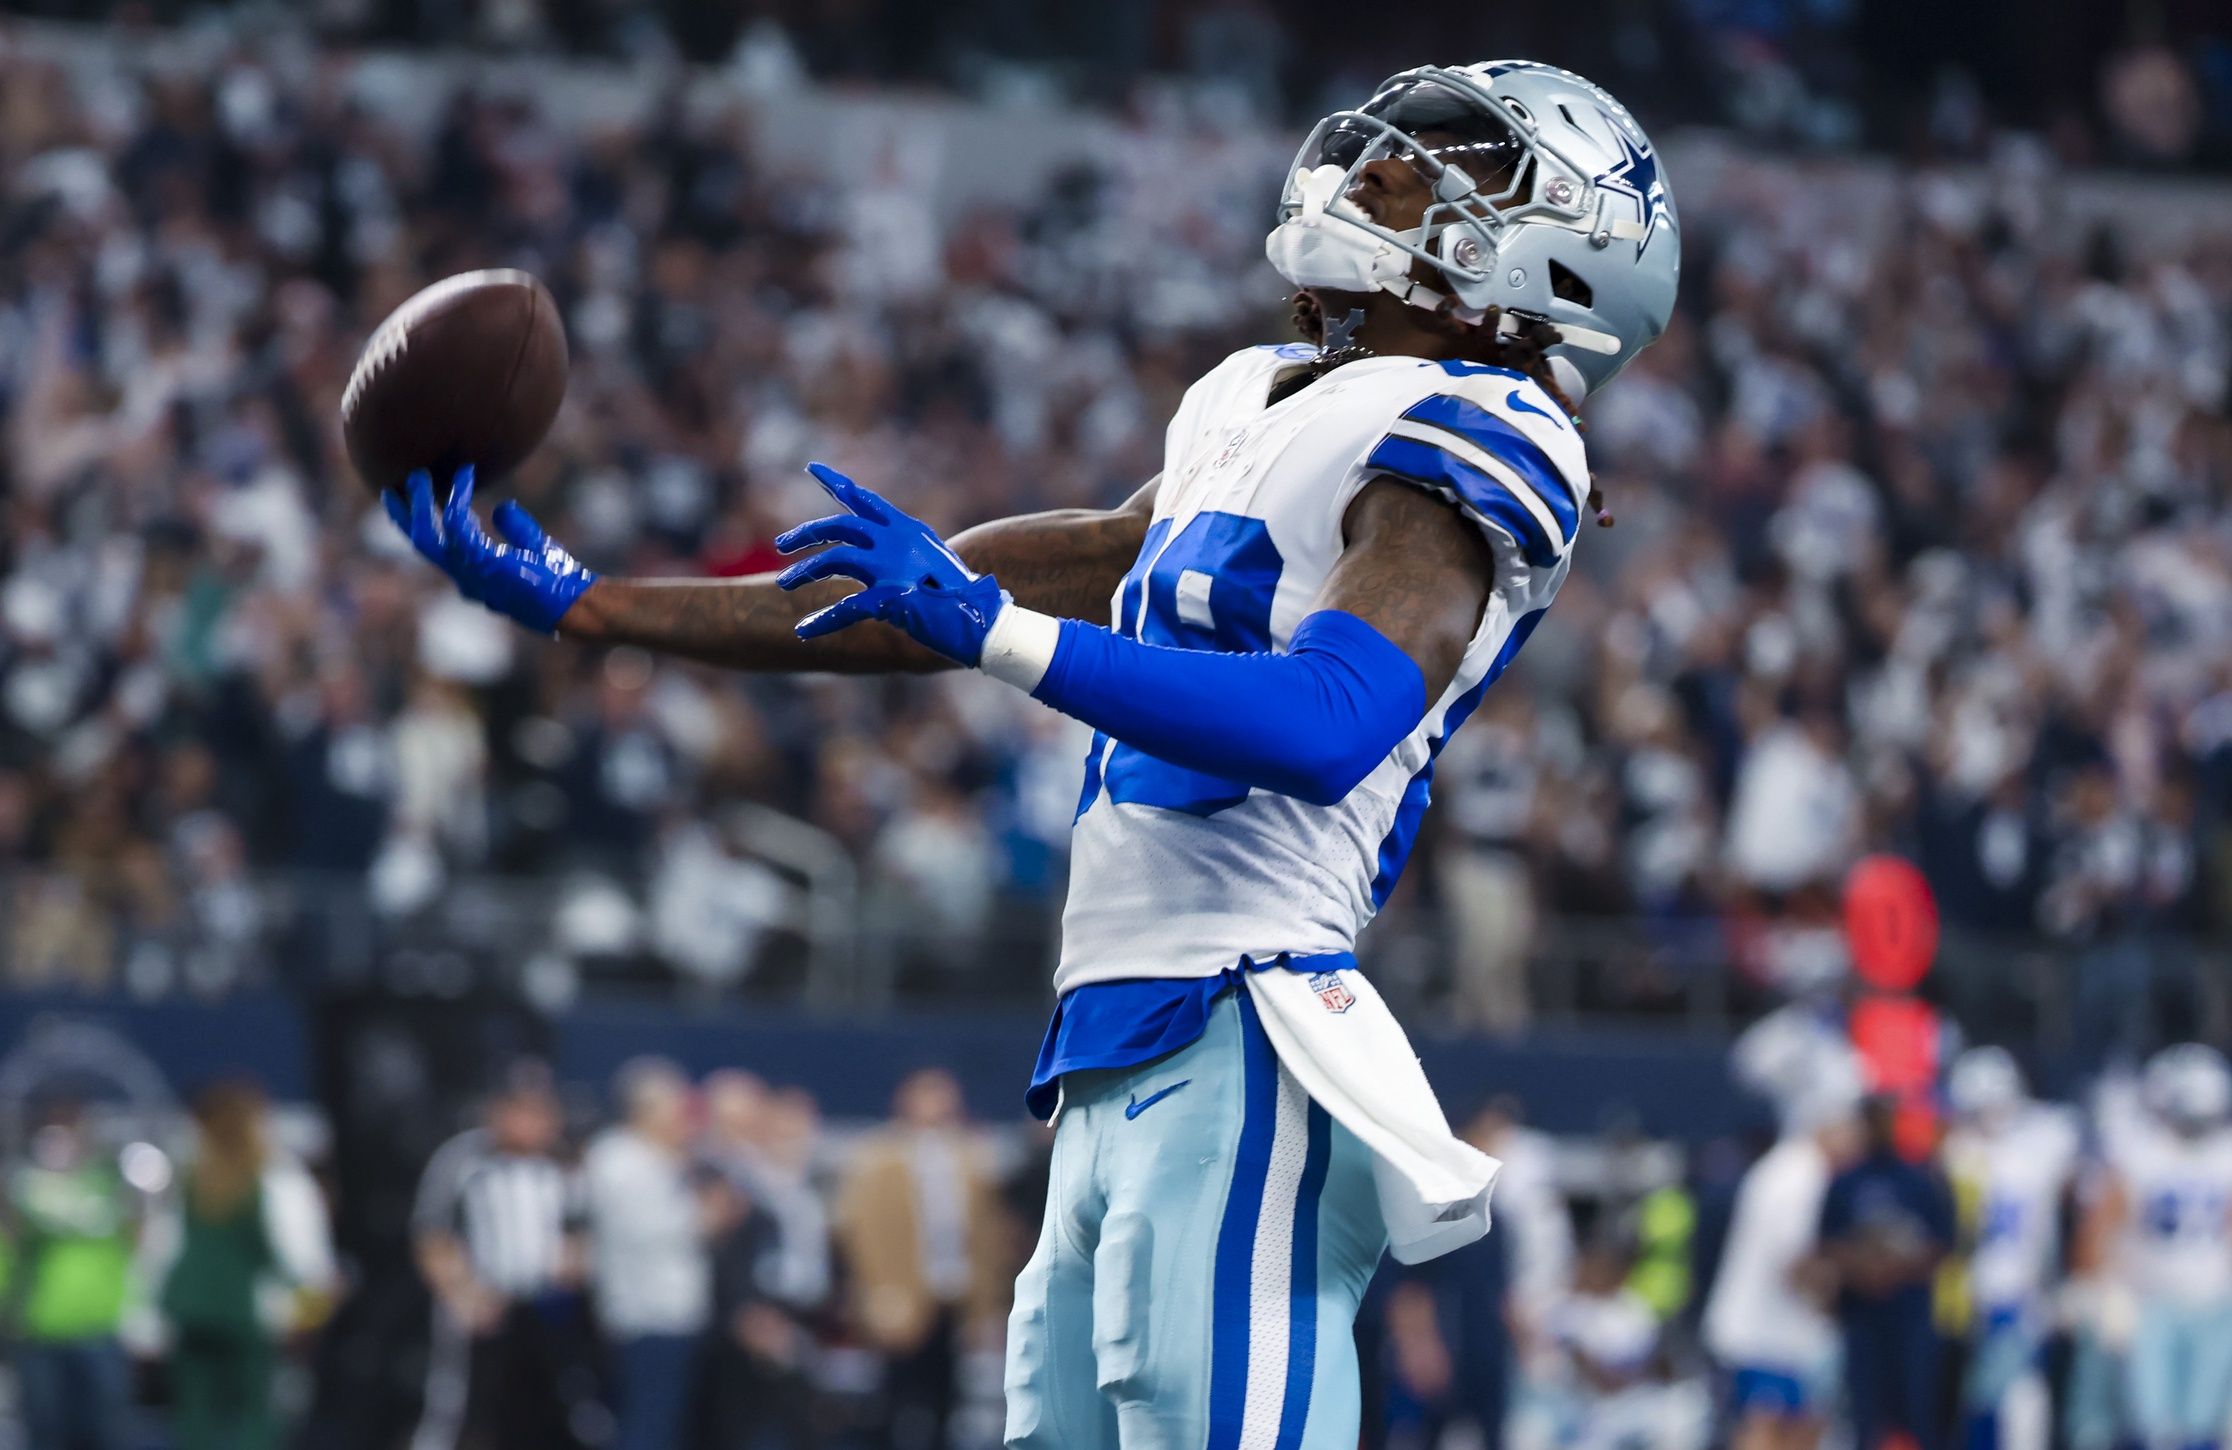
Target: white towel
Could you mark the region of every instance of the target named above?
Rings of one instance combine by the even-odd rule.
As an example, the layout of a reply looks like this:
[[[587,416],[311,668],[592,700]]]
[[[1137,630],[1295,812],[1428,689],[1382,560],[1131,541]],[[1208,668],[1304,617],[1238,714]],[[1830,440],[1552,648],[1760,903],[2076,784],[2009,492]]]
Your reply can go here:
[[[1489,1198],[1500,1163],[1455,1136],[1400,1024],[1358,969],[1309,973],[1277,967],[1245,973],[1265,1032],[1282,1062],[1309,1096],[1374,1152],[1375,1182],[1395,1259],[1408,1265],[1423,1262],[1477,1240],[1489,1230]]]

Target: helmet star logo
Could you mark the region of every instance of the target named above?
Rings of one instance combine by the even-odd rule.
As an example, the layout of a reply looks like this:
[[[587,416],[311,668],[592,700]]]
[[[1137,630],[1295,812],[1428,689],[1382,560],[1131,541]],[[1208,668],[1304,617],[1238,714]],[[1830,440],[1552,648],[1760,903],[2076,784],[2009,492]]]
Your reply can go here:
[[[1639,220],[1646,230],[1638,255],[1647,250],[1655,234],[1658,220],[1667,213],[1666,193],[1654,152],[1646,147],[1639,148],[1619,120],[1608,113],[1602,113],[1621,153],[1620,163],[1593,179],[1598,187],[1635,200]]]

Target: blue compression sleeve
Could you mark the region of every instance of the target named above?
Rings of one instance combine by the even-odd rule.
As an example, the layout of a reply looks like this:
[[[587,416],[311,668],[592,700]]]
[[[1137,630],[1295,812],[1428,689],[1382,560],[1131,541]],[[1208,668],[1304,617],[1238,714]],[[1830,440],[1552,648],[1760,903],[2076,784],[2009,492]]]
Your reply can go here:
[[[1342,799],[1416,726],[1426,711],[1425,680],[1416,662],[1372,626],[1344,610],[1319,610],[1299,623],[1286,652],[1229,653],[1152,645],[1118,636],[1106,628],[1064,619],[1052,662],[1032,694],[1043,702],[1157,759],[1326,806]]]

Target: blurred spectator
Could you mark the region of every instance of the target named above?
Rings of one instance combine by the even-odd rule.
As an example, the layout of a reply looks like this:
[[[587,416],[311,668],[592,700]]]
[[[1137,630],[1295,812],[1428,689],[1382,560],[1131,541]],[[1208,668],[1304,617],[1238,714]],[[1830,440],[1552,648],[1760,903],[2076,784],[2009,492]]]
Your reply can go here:
[[[1626,1283],[1664,1323],[1672,1321],[1690,1310],[1697,1270],[1697,1233],[1700,1208],[1689,1184],[1677,1181],[1648,1186],[1633,1205],[1626,1219],[1635,1243],[1634,1263]]]
[[[1712,1429],[1710,1400],[1696,1385],[1671,1386],[1660,1378],[1660,1322],[1649,1304],[1627,1286],[1633,1257],[1609,1237],[1597,1237],[1584,1247],[1576,1261],[1572,1291],[1547,1315],[1546,1332],[1560,1359],[1554,1408],[1555,1443],[1579,1450],[1702,1450]]]
[[[2108,58],[2101,75],[2102,108],[2119,145],[2136,159],[2153,162],[2182,160],[2190,154],[2199,135],[2202,118],[2202,100],[2187,60],[2166,46],[2149,46]]]
[[[1829,1182],[1819,1215],[1820,1247],[1836,1276],[1847,1412],[1857,1446],[1876,1446],[1897,1431],[1923,1450],[1942,1446],[1942,1345],[1933,1319],[1932,1280],[1954,1243],[1954,1212],[1950,1192],[1934,1168],[1907,1160],[1896,1142],[1898,1104],[1889,1098],[1875,1098],[1864,1109],[1862,1154]]]
[[[1554,1144],[1543,1134],[1525,1126],[1517,1100],[1498,1096],[1477,1111],[1463,1129],[1466,1140],[1503,1163],[1497,1179],[1498,1224],[1509,1236],[1509,1313],[1522,1363],[1543,1353],[1547,1347],[1540,1337],[1545,1314],[1569,1291],[1575,1250],[1574,1222],[1558,1189]]]
[[[421,1179],[412,1222],[417,1260],[435,1301],[424,1413],[411,1450],[540,1450],[584,1444],[586,1385],[582,1369],[583,1329],[577,1288],[583,1271],[578,1189],[572,1170],[560,1158],[562,1118],[550,1074],[541,1064],[522,1062],[509,1069],[485,1106],[483,1123],[438,1149]]]
[[[1833,1059],[1819,1081],[1785,1101],[1783,1136],[1745,1175],[1702,1323],[1703,1340],[1728,1377],[1733,1450],[1813,1450],[1833,1409],[1838,1336],[1825,1306],[1833,1286],[1814,1255],[1821,1210],[1833,1174],[1856,1150],[1857,1072],[1848,1066],[1840,1072]]]
[[[730,1225],[713,1243],[712,1336],[706,1355],[711,1433],[716,1443],[741,1450],[784,1450],[810,1442],[815,1433],[815,1389],[809,1375],[815,1346],[811,1326],[773,1290],[779,1282],[781,1251],[777,1221],[746,1195],[737,1195]]]
[[[1437,793],[1445,796],[1441,814],[1455,836],[1444,844],[1437,886],[1452,926],[1453,1006],[1465,1026],[1506,1033],[1523,1029],[1530,1017],[1526,976],[1536,917],[1535,889],[1530,849],[1543,767],[1532,703],[1523,695],[1492,692],[1437,764]]]
[[[195,1149],[178,1182],[181,1217],[178,1251],[162,1282],[159,1303],[172,1338],[169,1358],[178,1450],[276,1450],[283,1432],[272,1398],[277,1352],[285,1336],[317,1326],[337,1285],[324,1203],[313,1180],[268,1143],[268,1108],[260,1088],[243,1080],[206,1087],[194,1102]]]
[[[875,859],[892,883],[900,899],[892,907],[902,918],[921,924],[930,952],[952,969],[964,969],[974,955],[993,911],[997,860],[979,808],[939,780],[920,780],[875,845]]]
[[[789,1450],[812,1443],[817,1432],[812,1372],[819,1320],[829,1289],[827,1214],[806,1173],[811,1155],[813,1124],[803,1119],[796,1090],[777,1095],[750,1074],[725,1070],[705,1080],[705,1158],[726,1178],[736,1203],[735,1222],[714,1242],[714,1337],[708,1357],[713,1441],[736,1450]]]
[[[592,1142],[583,1160],[593,1290],[600,1324],[613,1346],[616,1450],[680,1450],[693,1411],[705,1336],[712,1314],[712,1242],[733,1226],[737,1203],[720,1184],[702,1178],[691,1156],[690,1085],[678,1068],[661,1059],[640,1059],[623,1066],[613,1088],[624,1119]]]
[[[42,1450],[129,1450],[130,1372],[118,1333],[133,1286],[133,1264],[142,1218],[137,1195],[87,1132],[82,1103],[59,1098],[44,1105],[24,1159],[8,1166],[5,1210],[11,1255],[8,1290],[15,1368],[28,1444]]]
[[[867,1343],[885,1356],[882,1442],[896,1450],[944,1450],[958,1394],[957,1375],[966,1340],[998,1335],[1015,1266],[1007,1260],[995,1178],[963,1121],[959,1085],[943,1070],[926,1069],[907,1076],[894,1095],[894,1122],[859,1147],[838,1194],[834,1215],[852,1315]]]
[[[748,1073],[730,1071],[713,1074],[706,1082],[707,1156],[738,1191],[773,1220],[775,1260],[763,1266],[768,1294],[808,1313],[825,1305],[832,1287],[828,1212],[814,1178],[820,1144],[820,1113],[811,1095],[796,1087],[772,1091]]]
[[[1729,867],[1740,881],[1763,892],[1782,893],[1837,879],[1850,862],[1858,842],[1858,797],[1844,757],[1841,726],[1826,710],[1815,709],[1796,720],[1779,721],[1757,731],[1738,774],[1729,821]]]
[[[1511,1401],[1510,1263],[1520,1252],[1512,1235],[1499,1232],[1413,1268],[1383,1262],[1359,1314],[1359,1351],[1364,1363],[1367,1444],[1374,1450],[1420,1450],[1443,1443],[1443,1436],[1473,1434],[1490,1450],[1501,1450]]]

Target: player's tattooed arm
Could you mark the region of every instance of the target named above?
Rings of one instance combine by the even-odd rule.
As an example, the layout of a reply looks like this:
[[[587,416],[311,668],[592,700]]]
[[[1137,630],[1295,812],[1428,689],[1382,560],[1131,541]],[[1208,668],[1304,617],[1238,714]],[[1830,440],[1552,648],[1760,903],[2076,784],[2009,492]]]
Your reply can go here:
[[[1450,504],[1411,485],[1381,478],[1364,486],[1343,518],[1347,546],[1322,586],[1315,608],[1342,610],[1363,619],[1412,658],[1424,677],[1427,701],[1437,699],[1452,680],[1477,629],[1493,583],[1493,557],[1480,529]]]
[[[794,627],[800,619],[852,592],[853,584],[837,581],[813,584],[785,593],[770,574],[722,580],[601,578],[576,601],[560,622],[561,635],[587,642],[634,645],[738,670],[859,673],[920,672],[956,668],[955,662],[915,643],[896,629],[873,622],[809,641],[796,638]],[[1044,614],[1105,623],[1112,594],[1139,553],[1153,510],[1158,477],[1113,510],[1059,510],[995,521],[958,533],[949,543],[973,570],[995,575],[1018,603]]]

